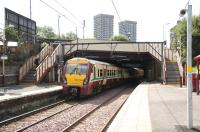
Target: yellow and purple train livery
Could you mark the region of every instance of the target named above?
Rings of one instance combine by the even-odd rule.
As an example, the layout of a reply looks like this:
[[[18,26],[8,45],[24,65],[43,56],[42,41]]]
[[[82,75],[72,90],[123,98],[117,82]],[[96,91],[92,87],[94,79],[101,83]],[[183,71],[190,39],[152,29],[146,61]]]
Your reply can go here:
[[[130,78],[130,76],[127,70],[123,68],[118,67],[111,64],[99,61],[83,58],[72,58],[67,61],[64,66],[63,71],[63,81],[64,79],[63,88],[63,92],[65,95],[80,96],[85,96],[100,92],[103,89],[115,86]]]

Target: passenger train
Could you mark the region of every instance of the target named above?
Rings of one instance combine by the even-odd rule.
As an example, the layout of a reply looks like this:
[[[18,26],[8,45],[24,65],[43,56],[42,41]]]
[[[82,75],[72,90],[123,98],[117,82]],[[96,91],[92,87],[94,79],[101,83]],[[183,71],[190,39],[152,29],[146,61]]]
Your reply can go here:
[[[73,58],[68,60],[65,64],[63,68],[63,93],[68,96],[76,96],[81,97],[86,96],[100,92],[103,89],[109,88],[120,84],[125,81],[130,79],[132,77],[131,76],[127,69],[118,67],[114,65],[107,63],[99,61],[83,58]]]

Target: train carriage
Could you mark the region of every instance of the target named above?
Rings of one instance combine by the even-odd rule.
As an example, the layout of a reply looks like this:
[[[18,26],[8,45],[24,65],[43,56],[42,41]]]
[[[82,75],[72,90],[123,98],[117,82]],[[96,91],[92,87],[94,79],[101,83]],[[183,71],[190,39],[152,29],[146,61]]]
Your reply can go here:
[[[65,65],[63,69],[64,76],[63,93],[69,96],[85,96],[100,92],[102,89],[111,87],[120,83],[124,80],[129,78],[130,76],[128,72],[124,69],[118,67],[111,64],[99,61],[83,58],[73,58],[69,60],[68,60]]]

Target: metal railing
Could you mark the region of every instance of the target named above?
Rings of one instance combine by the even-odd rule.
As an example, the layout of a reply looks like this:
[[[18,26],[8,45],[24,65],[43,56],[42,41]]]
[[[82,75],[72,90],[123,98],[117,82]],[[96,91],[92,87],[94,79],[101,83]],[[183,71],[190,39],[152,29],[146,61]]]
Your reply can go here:
[[[75,44],[77,43],[72,44],[68,44],[64,45],[64,54],[69,54],[77,50],[82,50],[82,49],[90,51],[89,50],[107,51],[112,51],[110,52],[117,51],[136,52],[148,52],[154,57],[160,61],[162,61],[162,47],[163,43],[162,42],[158,43],[154,42],[151,43],[147,42],[140,42],[130,43],[126,42],[120,43],[115,42],[111,43],[83,43]]]
[[[177,58],[176,57],[176,50],[174,49],[168,49],[166,48],[164,49],[165,53],[165,57],[168,61],[175,62],[176,62]]]
[[[53,67],[56,62],[57,56],[60,55],[61,55],[61,45],[59,44],[56,48],[52,53],[52,54],[46,57],[39,65],[36,69],[36,81],[37,83],[41,81],[45,75],[49,70],[50,69]]]
[[[180,85],[182,88],[183,82],[182,80],[184,75],[183,74],[183,68],[181,58],[178,51],[176,51],[176,52],[175,56],[176,54],[176,59],[179,71],[180,77]]]
[[[26,74],[36,65],[34,63],[35,59],[39,58],[37,59],[39,59],[39,64],[43,59],[44,61],[45,57],[53,51],[53,47],[48,45],[46,46],[42,49],[40,53],[39,53],[35,56],[33,56],[28,59],[27,60],[20,68],[19,73],[19,82],[23,79]]]
[[[162,61],[162,45],[160,44],[147,44],[145,45],[146,47],[144,52],[149,52],[149,53],[160,61]]]
[[[50,45],[48,45],[44,47],[41,51],[41,52],[36,55],[36,58],[39,58],[39,62],[42,62],[47,56],[53,52],[53,47]]]
[[[35,66],[34,65],[35,56],[30,57],[20,68],[19,73],[19,83],[23,78],[29,71],[31,69]]]

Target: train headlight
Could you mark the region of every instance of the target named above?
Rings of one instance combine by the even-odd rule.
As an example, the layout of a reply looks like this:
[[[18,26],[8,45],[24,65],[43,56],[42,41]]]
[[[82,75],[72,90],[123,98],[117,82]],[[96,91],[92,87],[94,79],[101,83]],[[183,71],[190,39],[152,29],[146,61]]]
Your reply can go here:
[[[87,85],[89,82],[89,78],[85,78],[83,82],[83,85]]]

